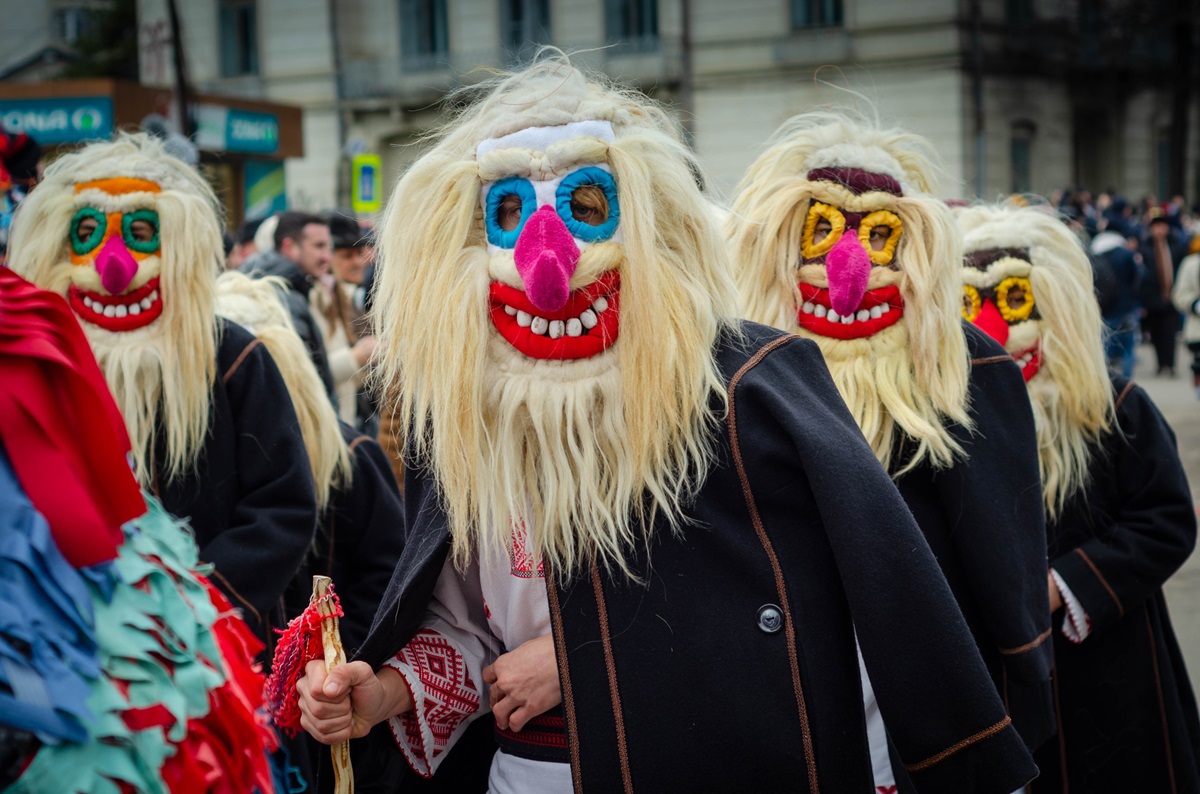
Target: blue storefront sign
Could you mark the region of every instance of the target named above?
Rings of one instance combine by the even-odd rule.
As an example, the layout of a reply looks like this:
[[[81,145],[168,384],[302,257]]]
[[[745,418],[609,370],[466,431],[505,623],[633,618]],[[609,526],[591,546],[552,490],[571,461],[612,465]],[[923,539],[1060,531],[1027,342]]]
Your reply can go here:
[[[8,132],[25,132],[43,145],[74,143],[111,137],[114,127],[113,103],[110,96],[0,100],[0,123]]]
[[[274,213],[287,209],[285,169],[282,161],[248,159],[245,164],[244,172],[245,186],[245,218],[264,218]]]

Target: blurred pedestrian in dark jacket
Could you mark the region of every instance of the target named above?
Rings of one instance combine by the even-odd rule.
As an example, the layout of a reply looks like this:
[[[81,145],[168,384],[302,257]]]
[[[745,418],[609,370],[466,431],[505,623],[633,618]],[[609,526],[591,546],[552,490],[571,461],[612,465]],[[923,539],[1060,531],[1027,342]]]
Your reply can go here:
[[[1177,338],[1180,328],[1180,318],[1170,299],[1176,271],[1183,254],[1178,237],[1173,235],[1169,220],[1160,208],[1152,207],[1147,214],[1147,230],[1139,251],[1144,271],[1140,292],[1143,329],[1148,332],[1155,350],[1157,374],[1174,378]]]
[[[1142,266],[1134,252],[1127,247],[1125,237],[1111,226],[1092,240],[1090,251],[1095,279],[1096,293],[1106,331],[1105,352],[1109,366],[1119,371],[1126,377],[1132,377],[1139,326],[1139,290],[1142,279]]]

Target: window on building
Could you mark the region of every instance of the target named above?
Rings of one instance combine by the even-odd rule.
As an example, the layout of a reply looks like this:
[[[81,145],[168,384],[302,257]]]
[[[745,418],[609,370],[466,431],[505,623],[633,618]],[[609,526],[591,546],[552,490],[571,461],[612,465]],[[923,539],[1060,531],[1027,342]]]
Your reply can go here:
[[[843,24],[843,0],[791,0],[791,20],[793,29],[817,27],[826,27],[839,26]]]
[[[402,24],[402,49],[404,64],[409,67],[430,67],[447,58],[449,49],[446,0],[400,0],[400,8]]]
[[[629,49],[656,49],[658,45],[658,0],[605,0],[606,26],[606,37],[609,44],[617,44]]]
[[[1032,193],[1032,152],[1036,129],[1035,125],[1028,121],[1019,121],[1013,124],[1010,142],[1010,167],[1011,175],[1010,184],[1012,193]]]
[[[1171,192],[1171,171],[1173,167],[1170,139],[1170,131],[1167,126],[1158,131],[1155,154],[1156,164],[1156,183],[1157,195],[1161,201],[1167,200]]]
[[[61,7],[55,11],[55,19],[58,37],[64,44],[73,45],[81,39],[95,31],[95,13],[92,9],[83,7]]]
[[[501,0],[501,15],[502,39],[511,58],[517,61],[528,60],[536,51],[538,47],[552,42],[550,15],[550,0]]]
[[[219,0],[219,25],[221,72],[222,76],[229,77],[257,74],[259,70],[258,55],[257,22],[256,0]]]
[[[1034,21],[1034,0],[1005,0],[1005,16],[1006,22],[1010,25],[1028,25]]]

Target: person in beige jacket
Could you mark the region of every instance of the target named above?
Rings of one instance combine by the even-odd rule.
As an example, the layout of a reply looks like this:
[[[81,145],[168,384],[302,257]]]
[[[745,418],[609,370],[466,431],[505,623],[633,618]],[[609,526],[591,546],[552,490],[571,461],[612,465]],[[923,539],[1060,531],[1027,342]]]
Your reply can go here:
[[[1198,399],[1200,399],[1200,254],[1191,254],[1183,259],[1176,275],[1171,297],[1175,308],[1186,316],[1183,334],[1184,340],[1192,354],[1191,369]]]
[[[360,337],[352,300],[353,290],[361,281],[369,257],[366,252],[365,233],[354,219],[334,212],[329,219],[334,252],[330,274],[315,285],[309,296],[313,315],[324,339],[337,398],[339,419],[353,427],[358,427],[358,397],[375,345],[373,336]]]

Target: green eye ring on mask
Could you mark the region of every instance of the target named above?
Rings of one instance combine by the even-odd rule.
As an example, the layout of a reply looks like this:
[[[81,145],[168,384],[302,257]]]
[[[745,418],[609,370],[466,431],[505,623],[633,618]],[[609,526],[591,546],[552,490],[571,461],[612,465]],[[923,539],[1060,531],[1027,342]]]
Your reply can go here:
[[[71,221],[69,231],[69,237],[72,250],[76,255],[83,256],[95,250],[100,244],[104,238],[107,230],[107,219],[104,213],[92,207],[82,207],[76,212]],[[90,218],[95,221],[97,225],[87,240],[80,239],[79,228],[83,221]]]
[[[122,224],[122,236],[126,245],[131,251],[147,254],[156,253],[160,247],[159,224],[159,216],[155,211],[147,209],[124,213]],[[141,241],[134,238],[132,231],[132,224],[137,221],[143,221],[151,224],[155,230],[150,240]]]

